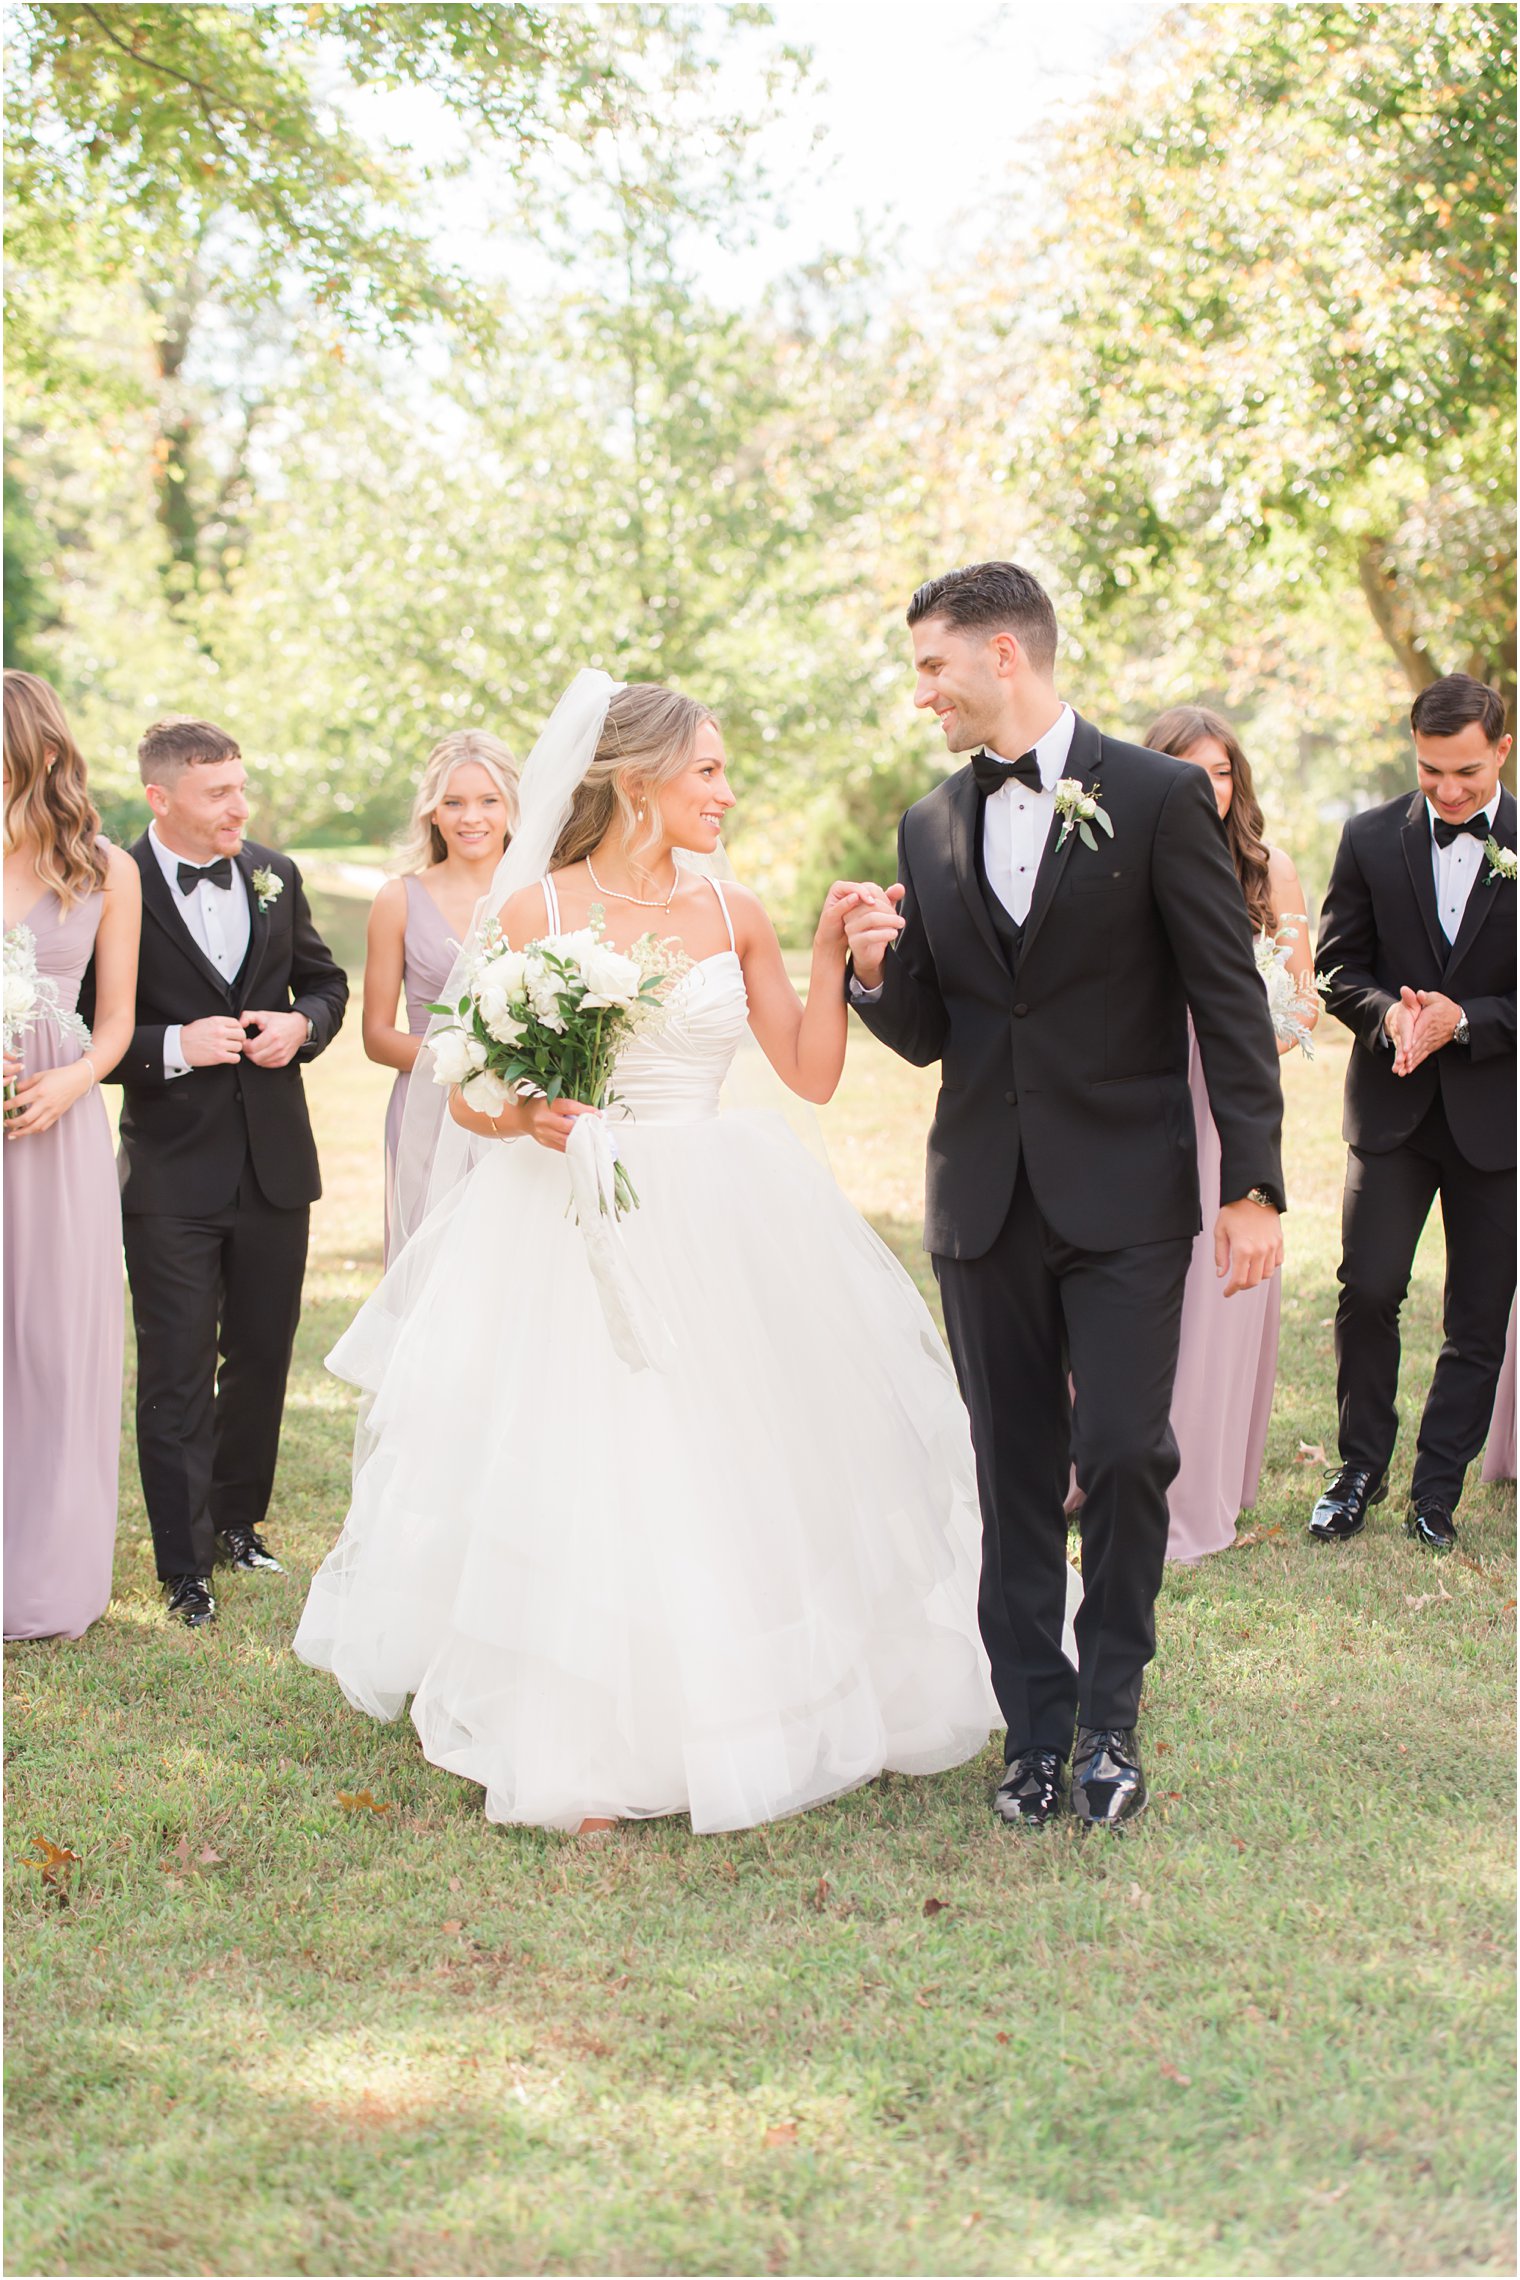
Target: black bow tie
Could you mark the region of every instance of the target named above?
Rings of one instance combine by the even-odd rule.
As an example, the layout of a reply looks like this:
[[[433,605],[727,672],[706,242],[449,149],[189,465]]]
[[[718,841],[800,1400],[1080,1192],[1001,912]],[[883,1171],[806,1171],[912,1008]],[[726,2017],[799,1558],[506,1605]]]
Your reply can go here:
[[[182,861],[178,864],[177,881],[181,893],[188,896],[203,880],[223,889],[230,888],[232,879],[232,860],[225,856],[201,867]]]
[[[1016,780],[1037,793],[1043,788],[1037,756],[1032,749],[1014,761],[1003,760],[982,750],[973,755],[972,765],[974,780],[978,790],[987,795],[997,792],[1007,781]]]
[[[1453,823],[1439,817],[1432,818],[1432,830],[1435,843],[1440,848],[1448,847],[1461,836],[1470,835],[1483,841],[1491,834],[1493,826],[1484,812],[1480,812],[1462,823]]]

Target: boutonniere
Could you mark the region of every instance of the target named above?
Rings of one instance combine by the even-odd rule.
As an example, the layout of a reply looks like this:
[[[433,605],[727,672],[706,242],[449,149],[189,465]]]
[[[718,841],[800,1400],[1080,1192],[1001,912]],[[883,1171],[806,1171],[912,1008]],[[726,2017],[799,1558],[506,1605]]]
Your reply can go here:
[[[1517,875],[1517,855],[1515,850],[1505,848],[1490,834],[1483,847],[1490,866],[1484,883],[1490,886],[1500,881],[1515,882]]]
[[[1102,786],[1096,780],[1090,790],[1079,779],[1067,778],[1058,781],[1054,789],[1055,808],[1063,823],[1056,844],[1058,851],[1074,828],[1084,845],[1095,852],[1097,845],[1090,826],[1095,822],[1111,840],[1114,835],[1112,822],[1097,800]]]
[[[284,881],[270,867],[259,867],[252,874],[252,883],[257,901],[258,910],[262,915],[284,892]]]

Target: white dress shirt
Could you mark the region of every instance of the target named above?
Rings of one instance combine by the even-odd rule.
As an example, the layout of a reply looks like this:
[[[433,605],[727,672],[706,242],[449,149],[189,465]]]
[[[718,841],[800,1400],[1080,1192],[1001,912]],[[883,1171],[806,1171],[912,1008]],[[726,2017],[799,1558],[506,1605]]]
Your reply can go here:
[[[237,976],[246,955],[251,933],[251,913],[245,882],[234,861],[230,885],[224,889],[203,878],[188,895],[181,893],[177,873],[182,857],[164,845],[154,824],[149,827],[148,839],[167,883],[175,910],[195,944],[229,983]],[[166,1026],[163,1044],[164,1072],[168,1080],[190,1073],[190,1065],[183,1060],[180,1049],[182,1024]]]
[[[1038,792],[1012,778],[985,799],[983,819],[983,861],[988,885],[1020,926],[1029,915],[1037,872],[1055,816],[1054,790],[1068,759],[1074,735],[1075,716],[1070,706],[1063,703],[1057,719],[1033,746],[1042,785]],[[868,989],[851,976],[850,995],[854,1003],[874,1003],[884,985]],[[995,754],[987,748],[993,758],[1009,759],[1020,756]]]
[[[1023,925],[1030,911],[1036,873],[1055,817],[1054,787],[1062,775],[1074,737],[1075,715],[1064,703],[1056,720],[1033,747],[1040,771],[1041,789],[1037,792],[1012,778],[985,799],[983,825],[983,857],[987,882],[1016,922]],[[990,754],[994,758],[1009,759],[1018,756]]]
[[[1462,833],[1444,847],[1438,845],[1433,834],[1437,812],[1427,799],[1427,814],[1432,827],[1431,843],[1438,912],[1443,932],[1450,943],[1455,941],[1470,894],[1485,861],[1483,842],[1468,833]],[[1497,791],[1484,811],[1491,831],[1497,819],[1499,796]]]

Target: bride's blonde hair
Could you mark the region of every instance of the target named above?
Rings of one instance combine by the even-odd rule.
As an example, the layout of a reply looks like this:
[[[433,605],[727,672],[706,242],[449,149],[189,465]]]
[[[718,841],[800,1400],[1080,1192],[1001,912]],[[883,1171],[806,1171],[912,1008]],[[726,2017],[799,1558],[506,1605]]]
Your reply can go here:
[[[624,852],[633,858],[657,842],[659,825],[645,810],[651,803],[647,797],[678,777],[690,765],[699,729],[717,718],[712,709],[659,683],[630,683],[612,697],[593,759],[577,790],[570,815],[554,851],[551,868],[564,868],[591,853],[619,821]]]
[[[417,873],[446,860],[449,850],[433,818],[455,771],[466,763],[481,766],[490,776],[505,799],[508,819],[507,840],[518,826],[518,763],[505,744],[485,731],[470,729],[451,732],[442,737],[429,753],[413,804],[407,830],[397,852],[394,868],[398,874]]]

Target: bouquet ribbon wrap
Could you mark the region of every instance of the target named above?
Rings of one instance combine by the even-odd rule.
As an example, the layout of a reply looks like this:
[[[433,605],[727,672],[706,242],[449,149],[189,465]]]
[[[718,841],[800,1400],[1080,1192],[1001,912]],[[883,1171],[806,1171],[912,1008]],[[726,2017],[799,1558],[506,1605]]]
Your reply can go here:
[[[617,1152],[613,1137],[601,1115],[575,1118],[566,1150],[574,1204],[614,1350],[631,1370],[670,1368],[675,1360],[675,1342],[664,1320],[636,1274],[621,1233],[615,1199]]]

